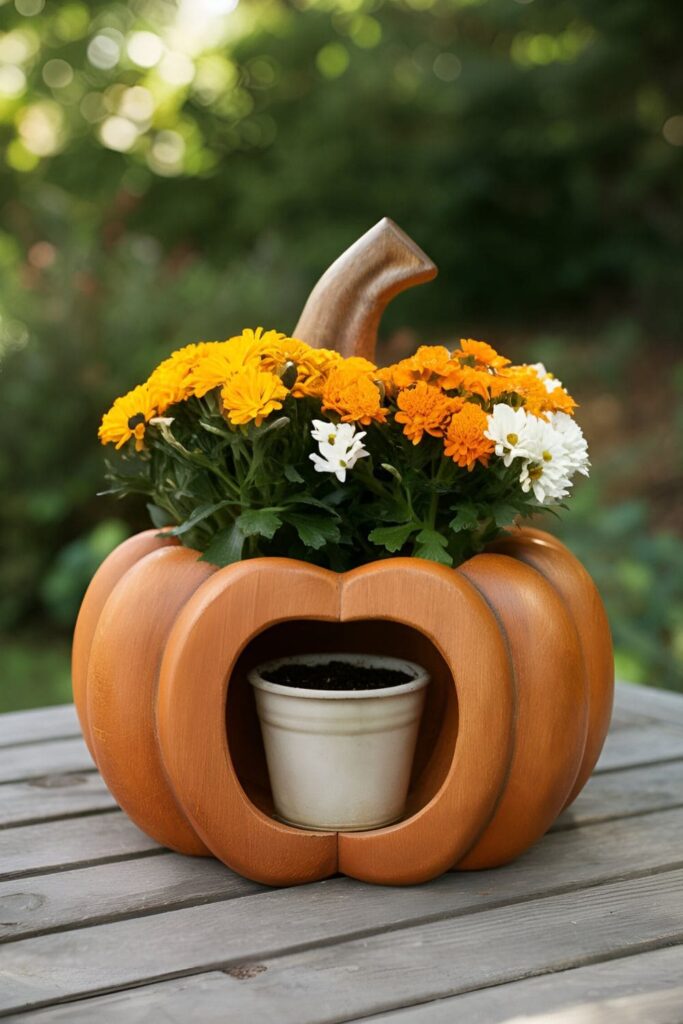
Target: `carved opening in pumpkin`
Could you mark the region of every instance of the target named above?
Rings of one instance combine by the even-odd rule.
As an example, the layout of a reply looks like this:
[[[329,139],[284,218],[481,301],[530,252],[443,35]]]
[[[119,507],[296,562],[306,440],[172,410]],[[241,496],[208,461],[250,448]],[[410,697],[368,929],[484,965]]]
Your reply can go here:
[[[341,623],[294,619],[269,627],[246,645],[235,666],[228,688],[226,711],[227,739],[231,757],[241,786],[253,804],[271,817],[274,813],[272,798],[260,728],[252,688],[246,678],[248,670],[263,661],[295,654],[339,651],[382,654],[409,659],[425,667],[431,675],[419,732],[404,820],[412,816],[430,801],[443,785],[452,760],[458,729],[457,699],[452,675],[444,659],[434,644],[416,629],[392,621],[375,620]]]

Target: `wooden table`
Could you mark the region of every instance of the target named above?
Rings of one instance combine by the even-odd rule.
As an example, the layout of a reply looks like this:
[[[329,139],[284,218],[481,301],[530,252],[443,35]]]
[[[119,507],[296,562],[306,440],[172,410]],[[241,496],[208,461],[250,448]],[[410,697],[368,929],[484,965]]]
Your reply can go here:
[[[404,889],[379,888],[340,878],[287,890],[266,889],[238,877],[215,861],[184,858],[157,847],[119,812],[89,760],[71,706],[0,715],[0,1014],[11,1020],[35,1021],[206,1024],[314,1024],[367,1019],[395,1024],[547,1024],[682,1024],[683,1014],[683,698],[656,690],[620,685],[612,729],[598,769],[579,799],[538,846],[507,868],[473,874],[450,874],[428,885]]]

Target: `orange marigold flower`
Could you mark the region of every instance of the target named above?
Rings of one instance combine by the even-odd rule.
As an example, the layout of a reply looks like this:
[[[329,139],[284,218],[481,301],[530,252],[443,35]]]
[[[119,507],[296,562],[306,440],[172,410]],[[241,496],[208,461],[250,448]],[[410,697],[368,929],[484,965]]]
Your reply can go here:
[[[385,422],[388,410],[381,407],[381,395],[378,386],[367,373],[359,372],[345,360],[332,370],[323,388],[322,407],[324,411],[336,412],[343,422],[353,422],[367,425],[374,421],[381,423]]]
[[[142,384],[133,389],[125,395],[116,399],[111,408],[103,417],[98,433],[102,445],[114,443],[118,450],[129,440],[134,437],[136,451],[141,451],[144,447],[144,439],[146,426],[157,413],[147,384]]]
[[[400,411],[395,414],[395,421],[404,425],[403,432],[415,446],[420,442],[425,432],[435,437],[443,436],[449,416],[458,409],[458,400],[447,397],[439,388],[420,380],[414,387],[400,391],[397,398],[397,404]]]
[[[454,356],[466,358],[473,357],[477,363],[496,369],[509,365],[510,360],[500,355],[492,346],[485,342],[472,339],[460,339],[460,348],[454,352]]]
[[[222,386],[221,393],[225,413],[233,425],[245,424],[254,421],[256,426],[260,426],[264,419],[273,411],[282,408],[282,403],[289,393],[277,375],[263,371],[256,365],[249,365],[237,372]]]
[[[507,383],[506,392],[519,395],[526,410],[532,414],[543,418],[549,396],[544,384],[534,369],[526,365],[511,366],[503,370],[500,375]]]
[[[569,393],[562,387],[556,387],[547,394],[546,411],[551,412],[563,412],[571,416],[577,407],[577,403]]]
[[[427,381],[446,372],[450,358],[450,354],[444,346],[420,346],[414,355],[379,371],[381,378],[391,393],[400,388],[406,388],[420,380]]]
[[[483,435],[488,425],[488,417],[481,407],[473,403],[465,403],[460,411],[452,416],[444,441],[444,453],[459,465],[471,472],[477,462],[486,466],[494,448],[494,443]]]

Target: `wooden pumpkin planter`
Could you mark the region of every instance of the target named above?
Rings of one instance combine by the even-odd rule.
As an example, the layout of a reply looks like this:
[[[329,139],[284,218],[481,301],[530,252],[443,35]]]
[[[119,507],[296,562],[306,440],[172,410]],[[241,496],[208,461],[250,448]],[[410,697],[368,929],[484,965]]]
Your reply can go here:
[[[288,558],[255,558],[218,570],[154,529],[133,537],[114,551],[98,570],[85,596],[76,627],[73,651],[74,696],[86,742],[112,794],[135,823],[160,843],[186,854],[213,855],[244,876],[273,885],[304,883],[339,873],[380,884],[409,884],[428,880],[449,869],[468,870],[504,865],[538,840],[586,783],[602,747],[612,711],[613,667],[609,629],[600,597],[586,570],[560,542],[539,530],[517,529],[456,569],[415,558],[390,558],[341,574]],[[405,818],[395,825],[364,832],[312,832],[275,820],[261,735],[247,674],[258,663],[288,654],[339,650],[393,655],[422,664],[431,674],[413,767]],[[312,344],[372,357],[380,313],[394,294],[435,274],[432,263],[393,223],[384,220],[339,259],[316,285],[294,334]]]

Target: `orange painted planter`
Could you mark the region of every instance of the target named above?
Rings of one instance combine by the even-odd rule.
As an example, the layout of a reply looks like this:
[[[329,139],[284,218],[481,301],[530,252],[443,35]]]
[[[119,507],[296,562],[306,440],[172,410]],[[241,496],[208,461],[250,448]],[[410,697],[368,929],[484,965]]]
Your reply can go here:
[[[288,558],[257,558],[218,569],[198,560],[198,554],[151,530],[125,541],[100,567],[85,596],[76,627],[73,650],[74,697],[86,742],[112,794],[134,822],[154,839],[182,853],[215,856],[236,871],[262,883],[282,885],[302,883],[340,873],[378,884],[408,884],[426,881],[451,868],[478,869],[508,863],[541,837],[589,778],[607,734],[613,696],[613,664],[609,628],[598,592],[584,568],[559,541],[538,530],[518,529],[456,569],[413,558],[390,558],[339,574]],[[274,819],[261,735],[247,672],[259,662],[286,654],[340,650],[393,654],[420,663],[432,674],[415,757],[405,819],[391,826],[361,833],[322,833],[293,828]],[[365,300],[351,318],[358,348],[370,353],[381,308],[401,288],[433,275],[429,260],[391,224],[383,222],[342,258],[339,275],[359,274],[368,246],[382,282],[373,290],[364,278]],[[322,345],[333,331],[348,354],[349,287],[340,288],[336,333],[329,300],[337,264],[320,281],[301,318]],[[391,260],[402,265],[391,275]]]

